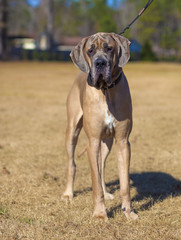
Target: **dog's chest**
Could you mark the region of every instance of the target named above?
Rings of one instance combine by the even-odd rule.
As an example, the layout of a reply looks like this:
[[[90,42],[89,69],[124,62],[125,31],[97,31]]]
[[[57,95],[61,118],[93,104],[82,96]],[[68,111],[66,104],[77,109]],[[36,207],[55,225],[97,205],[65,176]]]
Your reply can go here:
[[[105,113],[104,123],[105,125],[105,131],[106,135],[112,135],[114,131],[115,123],[115,119],[107,110]]]

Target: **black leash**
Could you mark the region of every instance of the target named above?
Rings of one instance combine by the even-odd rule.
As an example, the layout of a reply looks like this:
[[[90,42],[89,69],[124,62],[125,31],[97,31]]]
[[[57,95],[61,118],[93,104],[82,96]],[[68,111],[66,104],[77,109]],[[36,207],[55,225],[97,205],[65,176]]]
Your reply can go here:
[[[135,19],[125,28],[118,34],[121,35],[126,31],[126,30],[130,28],[130,27],[143,13],[151,4],[154,0],[148,0],[148,1],[141,11],[139,13]]]

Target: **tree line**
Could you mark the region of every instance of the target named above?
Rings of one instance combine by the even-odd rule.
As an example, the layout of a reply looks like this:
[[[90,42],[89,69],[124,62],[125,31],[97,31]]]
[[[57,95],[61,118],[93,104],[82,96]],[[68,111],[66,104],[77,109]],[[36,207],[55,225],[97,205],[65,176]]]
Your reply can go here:
[[[129,24],[142,8],[146,4],[147,0],[115,0],[115,5],[109,7],[106,0],[47,0],[42,0],[40,6],[34,9],[27,4],[25,0],[13,1],[9,0],[8,19],[8,32],[15,35],[22,34],[36,36],[43,31],[47,31],[48,21],[48,15],[51,14],[53,23],[52,28],[52,34],[55,41],[60,42],[61,36],[80,36],[84,37],[97,32],[114,32],[118,33],[128,24]],[[137,39],[142,44],[148,41],[155,47],[166,49],[175,49],[178,53],[181,49],[181,0],[154,0],[152,4],[139,19],[124,35],[130,39]],[[50,9],[50,1],[52,4],[52,9]]]

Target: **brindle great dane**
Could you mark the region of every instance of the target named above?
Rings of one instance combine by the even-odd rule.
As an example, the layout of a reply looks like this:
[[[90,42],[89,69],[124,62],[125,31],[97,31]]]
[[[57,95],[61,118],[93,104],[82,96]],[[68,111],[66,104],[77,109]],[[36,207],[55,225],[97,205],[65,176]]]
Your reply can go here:
[[[138,217],[131,208],[129,178],[130,156],[130,148],[129,137],[132,127],[132,109],[131,98],[128,84],[122,68],[128,61],[130,57],[129,48],[130,43],[129,40],[114,33],[98,33],[84,39],[71,51],[71,57],[75,65],[82,71],[76,79],[68,96],[67,101],[67,112],[68,124],[66,134],[66,147],[69,160],[68,164],[67,181],[66,189],[62,196],[63,200],[72,200],[73,196],[73,189],[76,167],[74,156],[75,149],[80,131],[83,127],[87,135],[89,142],[87,148],[91,171],[93,195],[94,209],[93,216],[107,220],[107,214],[104,199],[112,199],[114,196],[107,192],[104,180],[104,171],[105,161],[111,149],[114,137],[117,149],[118,167],[120,183],[120,192],[122,200],[122,210],[127,218],[135,219]]]

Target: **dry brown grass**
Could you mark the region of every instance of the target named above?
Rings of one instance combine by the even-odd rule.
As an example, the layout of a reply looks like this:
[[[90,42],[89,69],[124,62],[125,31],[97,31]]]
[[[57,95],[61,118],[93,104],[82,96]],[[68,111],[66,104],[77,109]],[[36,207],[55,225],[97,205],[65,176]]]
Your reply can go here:
[[[52,63],[0,63],[0,240],[13,240],[26,239],[30,240],[89,239],[100,239],[143,240],[152,239],[163,240],[180,239],[181,233],[181,183],[179,179],[181,172],[180,160],[181,152],[181,66],[177,64],[150,63],[130,63],[126,66],[125,71],[131,88],[134,110],[134,128],[131,136],[132,150],[131,175],[131,193],[134,209],[138,212],[139,220],[133,222],[125,219],[121,211],[120,205],[116,158],[114,148],[107,162],[106,177],[108,188],[115,196],[114,200],[106,202],[110,220],[106,223],[92,219],[92,198],[90,172],[86,154],[77,160],[77,176],[75,184],[75,198],[71,204],[66,204],[59,198],[65,187],[65,174],[67,163],[64,142],[66,123],[66,115],[65,102],[68,91],[78,70],[72,64]],[[77,153],[85,146],[87,140],[83,132],[78,144]]]

